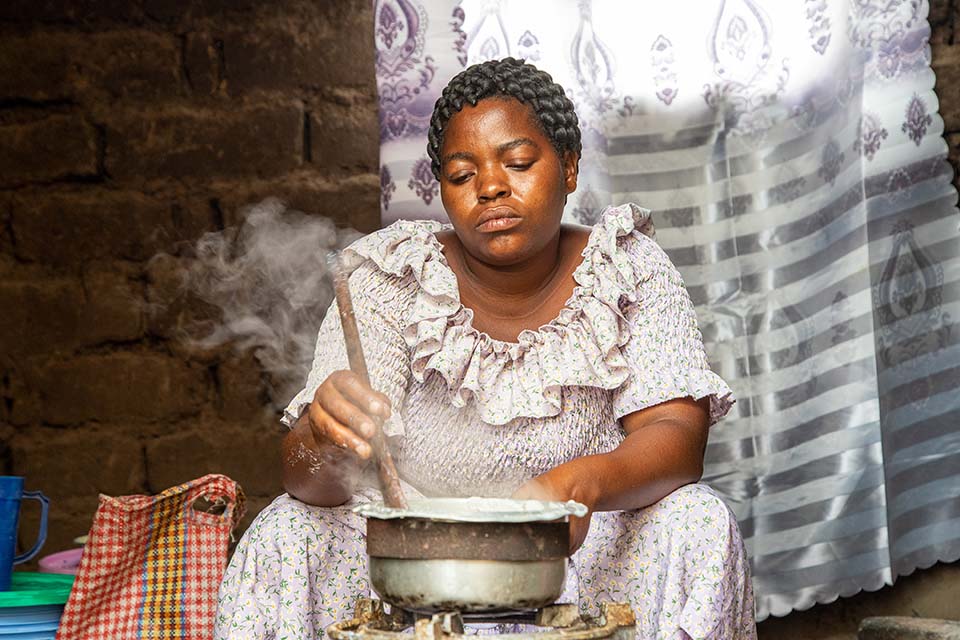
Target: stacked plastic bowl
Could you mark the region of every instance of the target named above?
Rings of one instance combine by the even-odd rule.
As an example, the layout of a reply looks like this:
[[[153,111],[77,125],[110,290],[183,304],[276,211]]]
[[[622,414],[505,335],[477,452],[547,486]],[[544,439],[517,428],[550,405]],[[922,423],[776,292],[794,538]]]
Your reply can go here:
[[[13,572],[11,590],[0,592],[0,640],[54,640],[62,613],[70,593],[74,579],[74,575],[24,572]]]

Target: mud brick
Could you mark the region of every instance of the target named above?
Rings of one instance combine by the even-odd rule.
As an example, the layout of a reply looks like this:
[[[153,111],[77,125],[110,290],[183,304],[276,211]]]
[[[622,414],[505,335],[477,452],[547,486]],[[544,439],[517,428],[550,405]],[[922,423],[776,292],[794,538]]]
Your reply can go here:
[[[128,31],[94,34],[41,31],[34,31],[26,35],[15,35],[0,39],[0,99],[23,99],[38,102],[65,100],[154,99],[179,95],[184,91],[180,84],[178,53],[179,43],[175,36],[143,31]]]
[[[217,366],[218,386],[218,407],[220,415],[228,422],[242,424],[253,416],[268,410],[269,404],[261,373],[262,367],[250,353],[243,354],[231,354]]]
[[[81,314],[79,335],[82,344],[93,345],[109,341],[132,341],[142,336],[144,329],[144,320],[145,302],[142,285],[131,280],[140,272],[131,266],[120,263],[118,264],[99,264],[85,271],[83,278],[87,301]]]
[[[67,277],[37,278],[5,278],[0,285],[0,352],[17,356],[67,352],[81,346],[93,345],[107,341],[122,341],[137,339],[143,332],[142,312],[145,305],[137,288],[129,279],[131,275],[120,271],[131,268],[125,264],[90,272],[83,280]]]
[[[948,147],[948,158],[950,163],[954,169],[954,186],[960,185],[960,132],[955,133],[950,133],[945,135]]]
[[[32,183],[41,183],[70,178],[90,178],[98,175],[98,153],[97,132],[93,125],[81,116],[72,114],[53,114],[38,121],[0,126],[0,139],[4,140],[0,156],[0,186],[16,186]]]
[[[117,352],[112,354],[79,356],[68,360],[48,363],[29,374],[27,384],[38,392],[45,422],[53,425],[82,423],[90,420],[111,421],[136,421],[167,420],[196,413],[207,398],[207,383],[203,370],[167,356],[155,354]]]
[[[945,132],[955,132],[960,130],[960,45],[952,45],[940,43],[932,48],[932,67],[936,74],[935,90],[940,102],[939,111],[944,120]]]
[[[323,103],[315,106],[311,116],[311,143],[310,154],[311,162],[322,171],[339,170],[374,172],[379,172],[379,133],[376,104],[371,100],[354,105]]]
[[[147,329],[153,335],[171,340],[170,346],[180,355],[188,357],[199,355],[204,350],[196,345],[189,344],[190,340],[200,338],[205,328],[220,320],[220,311],[208,304],[187,289],[185,275],[191,264],[189,259],[161,254],[150,261],[146,269],[147,281]]]
[[[4,22],[35,25],[35,23],[58,24],[87,27],[94,25],[139,22],[144,18],[139,2],[128,0],[5,0],[0,6],[0,21]]]
[[[149,100],[175,97],[183,94],[185,89],[180,82],[179,41],[171,34],[161,34],[145,31],[127,31],[84,37],[81,44],[83,53],[75,62],[76,72],[74,81],[78,93],[100,94],[95,97],[102,100],[125,99],[136,99]]]
[[[0,346],[0,352],[14,356],[72,349],[78,343],[78,332],[85,299],[81,284],[77,279],[58,278],[39,280],[5,280],[0,283]]]
[[[173,234],[170,205],[141,194],[95,190],[91,191],[52,193],[34,193],[17,197],[14,201],[12,219],[17,255],[23,259],[63,266],[80,264],[94,259],[114,257],[137,260],[147,259],[169,245]]]
[[[67,36],[57,36],[47,33],[34,33],[26,36],[16,35],[8,35],[0,40],[0,98],[5,100],[24,99],[40,102],[62,100],[72,97],[72,87],[68,81],[71,73],[70,41],[80,42],[78,38]]]
[[[366,234],[380,227],[379,191],[379,179],[376,174],[368,173],[356,175],[344,180],[333,182],[314,172],[303,172],[287,180],[275,182],[257,181],[229,188],[225,185],[218,185],[218,191],[222,194],[221,205],[227,227],[242,224],[244,207],[255,204],[268,197],[278,197],[292,209],[329,218],[340,227],[351,227]]]
[[[183,65],[191,91],[200,94],[214,94],[220,87],[220,78],[222,70],[220,66],[221,48],[208,32],[186,34]]]
[[[117,180],[136,183],[159,177],[199,180],[219,176],[254,177],[272,177],[297,168],[302,161],[302,112],[295,106],[270,107],[226,108],[222,110],[168,110],[149,113],[128,113],[108,125],[106,163],[108,173]]]
[[[372,92],[375,82],[374,52],[370,39],[373,18],[370,3],[356,2],[298,3],[283,10],[266,10],[256,30],[242,23],[236,29],[225,29],[213,35],[222,42],[227,92],[232,96],[259,90],[324,89],[334,86],[368,87]],[[344,33],[363,34],[363,37],[344,37]]]
[[[156,489],[174,485],[208,473],[223,473],[240,483],[248,495],[275,495],[281,492],[281,470],[279,464],[279,445],[283,432],[279,427],[269,428],[259,424],[248,424],[241,427],[233,427],[218,423],[198,425],[192,428],[185,425],[178,433],[156,438],[147,442],[146,450],[149,487]]]
[[[77,496],[95,496],[99,493],[121,495],[138,491],[142,488],[145,476],[143,447],[135,437],[118,428],[85,428],[81,430],[33,427],[23,431],[14,438],[11,446],[14,473],[29,478],[44,478],[43,490],[52,500]]]

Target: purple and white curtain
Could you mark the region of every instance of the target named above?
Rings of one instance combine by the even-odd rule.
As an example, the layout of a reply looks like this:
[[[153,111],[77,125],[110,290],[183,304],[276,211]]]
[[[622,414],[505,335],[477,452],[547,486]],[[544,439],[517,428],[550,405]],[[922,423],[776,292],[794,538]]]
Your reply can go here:
[[[704,0],[694,3],[644,3],[613,0],[375,0],[375,35],[380,103],[382,212],[384,225],[398,218],[445,218],[426,154],[426,130],[434,101],[449,78],[468,64],[510,55],[534,62],[567,88],[581,118],[585,145],[579,189],[569,200],[565,218],[591,225],[605,205],[633,201],[653,209],[658,241],[679,268],[696,304],[711,364],[733,387],[740,401],[711,436],[705,480],[721,492],[737,514],[752,558],[759,619],[880,587],[919,567],[960,558],[960,343],[960,221],[930,64],[928,0]]]

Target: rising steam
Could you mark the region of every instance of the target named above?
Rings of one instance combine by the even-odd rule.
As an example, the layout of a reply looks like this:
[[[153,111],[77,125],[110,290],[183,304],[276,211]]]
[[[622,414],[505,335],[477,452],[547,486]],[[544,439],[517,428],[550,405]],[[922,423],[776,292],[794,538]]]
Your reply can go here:
[[[218,309],[222,315],[220,321],[206,326],[204,334],[196,335],[196,328],[190,331],[194,343],[204,349],[229,344],[242,352],[251,351],[272,382],[274,402],[282,405],[299,389],[311,365],[318,328],[334,295],[326,258],[331,251],[340,250],[361,235],[354,230],[338,230],[329,219],[288,209],[279,199],[269,198],[242,211],[243,226],[203,235],[194,248],[195,256],[184,274],[183,283],[189,293]]]

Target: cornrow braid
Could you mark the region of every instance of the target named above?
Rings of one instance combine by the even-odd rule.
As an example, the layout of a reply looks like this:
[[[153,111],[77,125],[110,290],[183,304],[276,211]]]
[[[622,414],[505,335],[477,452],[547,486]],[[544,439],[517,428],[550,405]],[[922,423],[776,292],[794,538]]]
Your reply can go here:
[[[560,85],[555,82],[549,74],[521,60],[508,57],[500,60],[492,60],[470,66],[455,76],[446,86],[435,104],[428,133],[428,152],[434,177],[439,180],[441,165],[440,156],[445,126],[453,115],[461,110],[467,102],[474,107],[482,99],[499,96],[512,97],[531,107],[539,124],[561,158],[566,151],[572,151],[579,155],[581,151],[581,134],[574,106]]]

